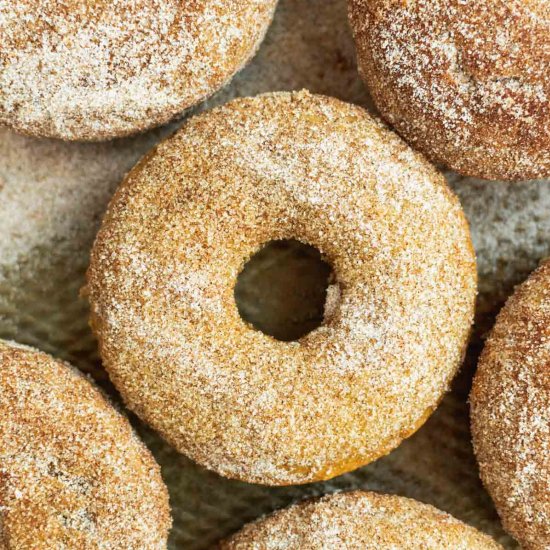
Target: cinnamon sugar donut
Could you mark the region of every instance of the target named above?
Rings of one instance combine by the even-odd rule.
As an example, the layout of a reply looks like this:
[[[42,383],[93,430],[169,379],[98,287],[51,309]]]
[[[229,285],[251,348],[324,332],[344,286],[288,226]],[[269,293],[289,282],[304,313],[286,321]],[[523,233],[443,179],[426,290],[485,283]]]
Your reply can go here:
[[[40,352],[0,340],[0,547],[7,549],[50,550],[54,548],[149,550],[166,548],[167,534],[171,523],[167,491],[161,478],[159,468],[150,453],[133,432],[127,420],[115,410],[94,385],[74,368]]]
[[[399,548],[410,550],[502,550],[501,546],[486,535],[429,505],[408,498],[361,491],[335,494],[289,507],[245,526],[241,531],[219,545],[220,550],[269,550],[308,550],[337,549],[392,550]]]
[[[520,542],[523,548],[535,550],[547,550],[550,546],[550,262],[549,259],[519,287],[502,310],[481,356],[471,395],[471,415],[474,446],[483,481],[494,501],[505,528]]]
[[[136,0],[129,2],[66,0],[0,0],[0,122],[24,133],[73,140],[100,140],[132,134],[166,122],[222,87],[253,55],[266,32],[277,0]]]
[[[174,137],[162,143],[134,168],[115,194],[94,245],[88,275],[91,321],[105,366],[129,407],[161,433],[173,446],[201,464],[225,476],[266,484],[294,484],[330,478],[368,463],[386,453],[421,426],[439,402],[461,362],[472,320],[476,287],[475,261],[468,228],[459,203],[439,174],[401,140],[362,109],[333,99],[302,92],[270,94],[238,100],[191,119]],[[241,320],[234,299],[234,283],[245,262],[268,241],[294,239],[319,249],[335,274],[324,324],[297,341],[280,342],[254,329]]]
[[[349,0],[349,12],[356,43],[360,70],[381,113],[404,138],[431,158],[463,174],[492,179],[522,179],[550,177],[550,4],[545,0]]]

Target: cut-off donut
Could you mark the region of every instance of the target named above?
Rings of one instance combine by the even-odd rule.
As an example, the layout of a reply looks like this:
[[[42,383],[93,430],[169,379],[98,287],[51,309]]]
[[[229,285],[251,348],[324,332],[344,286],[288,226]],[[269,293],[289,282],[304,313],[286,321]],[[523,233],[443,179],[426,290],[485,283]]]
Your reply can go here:
[[[0,542],[3,549],[51,550],[55,548],[165,549],[171,521],[167,490],[162,480],[159,467],[148,450],[133,431],[127,419],[109,403],[100,390],[75,368],[36,350],[0,340]]]
[[[521,544],[523,548],[531,550],[547,550],[550,546],[550,261],[547,260],[513,293],[502,310],[483,350],[471,393],[471,416],[474,447],[483,481],[494,501],[504,526]]]
[[[219,544],[219,550],[301,550],[325,550],[331,548],[343,550],[394,550],[398,549],[421,550],[503,550],[501,546],[484,534],[432,506],[408,498],[363,491],[355,491],[326,496],[317,500],[307,501],[276,512],[247,525],[238,533]]]
[[[521,180],[550,177],[550,6],[546,0],[349,0],[349,13],[357,50],[359,70],[380,113],[409,143],[426,154],[432,161],[441,163],[464,175],[492,179]]]
[[[262,40],[270,22],[277,0],[134,0],[130,2],[116,2],[108,0],[1,0],[0,5],[0,123],[26,134],[72,140],[101,140],[130,135],[167,122],[220,89],[252,57]]]

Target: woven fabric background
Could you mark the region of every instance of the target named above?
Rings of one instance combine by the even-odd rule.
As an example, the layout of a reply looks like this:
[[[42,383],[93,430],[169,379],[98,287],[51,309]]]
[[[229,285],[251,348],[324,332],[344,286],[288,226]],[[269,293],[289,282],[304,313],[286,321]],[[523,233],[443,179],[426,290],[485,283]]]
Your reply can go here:
[[[550,180],[518,183],[480,181],[448,173],[449,181],[461,200],[470,222],[479,265],[480,289],[476,327],[467,360],[450,393],[424,427],[391,454],[366,467],[328,482],[288,488],[268,488],[223,479],[189,462],[133,417],[132,421],[161,464],[170,492],[174,521],[169,548],[203,549],[257,516],[305,497],[348,488],[368,488],[409,496],[434,505],[483,530],[511,549],[517,547],[503,532],[490,500],[481,486],[470,443],[467,397],[477,354],[501,304],[514,288],[550,251]],[[134,138],[99,144],[73,144],[21,137],[6,129],[0,129],[0,336],[43,349],[91,373],[118,399],[98,361],[96,347],[87,325],[87,304],[79,298],[90,247],[109,199],[118,182],[144,152],[180,125],[182,121]],[[347,23],[345,0],[281,0],[271,29],[256,58],[223,90],[198,108],[205,109],[234,97],[276,90],[307,89],[371,107],[366,91],[356,75],[353,45]],[[253,285],[260,275],[269,273],[268,264],[282,259],[270,257],[256,264],[245,284]],[[289,263],[288,270],[296,268],[296,261]],[[254,296],[255,288],[250,291],[242,296]],[[294,250],[287,250],[283,256],[292,256]]]

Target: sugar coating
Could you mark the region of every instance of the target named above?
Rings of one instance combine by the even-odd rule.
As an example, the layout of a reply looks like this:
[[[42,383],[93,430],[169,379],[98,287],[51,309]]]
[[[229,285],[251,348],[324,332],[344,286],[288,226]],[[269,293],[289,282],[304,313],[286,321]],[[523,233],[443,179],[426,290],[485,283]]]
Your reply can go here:
[[[229,477],[267,484],[291,484],[329,478],[369,462],[391,450],[423,423],[442,397],[461,362],[472,321],[476,288],[475,258],[462,209],[440,174],[363,109],[331,99],[303,92],[270,94],[236,101],[192,119],[174,137],[162,143],[136,166],[115,194],[94,245],[87,279],[93,324],[105,366],[128,405],[178,449],[201,464]],[[318,248],[332,266],[341,292],[337,309],[323,325],[297,342],[282,343],[252,329],[240,319],[233,297],[235,280],[244,263],[267,241],[291,237]]]
[[[474,444],[483,482],[492,496],[505,527],[526,549],[543,550],[550,548],[550,272],[550,261],[546,261],[519,287],[498,316],[497,322],[487,342],[480,360],[471,395],[471,415]]]
[[[521,179],[550,177],[550,3],[546,0],[493,0],[489,2],[472,0],[350,0],[350,18],[357,46],[359,67],[380,112],[410,143],[427,154],[430,158],[466,175],[495,179]]]
[[[168,532],[171,523],[167,491],[161,478],[159,468],[150,453],[134,433],[128,422],[87,378],[71,366],[33,349],[0,340],[0,547],[5,548],[43,550],[59,549],[160,550],[166,547]]]
[[[17,134],[5,127],[0,127],[0,227],[5,238],[0,239],[0,282],[3,268],[23,267],[26,259],[37,249],[48,247],[48,258],[66,256],[81,257],[87,254],[105,208],[121,178],[149,148],[155,144],[158,137],[155,133],[149,133],[130,140],[118,140],[106,143],[69,143],[58,140],[31,138]]]
[[[336,549],[395,550],[405,548],[409,550],[498,550],[502,547],[486,535],[429,505],[407,498],[362,491],[356,491],[327,496],[320,499],[295,505],[247,525],[238,533],[219,545],[220,550],[327,550]]]
[[[476,314],[476,318],[484,317],[491,327],[494,323],[494,317],[516,285],[523,281],[538,265],[543,258],[550,256],[550,180],[533,180],[519,185],[515,182],[501,181],[488,183],[486,180],[462,177],[452,173],[446,173],[448,182],[459,198],[471,227],[472,237],[477,257],[479,284],[479,293]]]
[[[27,134],[75,140],[106,139],[135,133],[166,122],[220,88],[244,65],[257,49],[271,20],[277,0],[197,0],[182,2],[178,0],[87,1],[75,0],[0,0],[0,122]]]
[[[17,334],[29,341],[29,315],[35,315],[33,326],[43,323],[50,335],[58,335],[94,356],[95,348],[87,334],[82,336],[82,308],[75,313],[76,287],[81,284],[80,270],[75,271],[75,257],[80,265],[87,261],[88,251],[111,190],[115,189],[126,171],[149,146],[141,138],[100,144],[71,144],[19,136],[3,128],[0,132],[0,177],[5,181],[0,197],[0,227],[12,227],[6,238],[0,238],[0,265],[7,259],[12,266],[17,247],[18,270],[30,272],[26,258],[34,245],[42,248],[35,264],[42,270],[53,258],[64,257],[66,273],[76,279],[61,306],[48,295],[26,287],[16,287],[19,294],[27,296],[26,308],[0,289],[0,300],[12,300],[11,307],[22,316],[1,319],[5,335],[7,323],[18,320]],[[210,540],[227,532],[229,516],[234,529],[260,511],[288,503],[280,495],[329,490],[339,487],[364,484],[425,499],[496,534],[501,532],[487,499],[472,480],[476,472],[471,461],[461,396],[450,396],[445,406],[415,440],[401,447],[397,454],[351,476],[337,478],[332,484],[300,487],[283,491],[225,482],[197,471],[183,458],[178,461],[168,447],[158,458],[168,470],[163,472],[172,488],[174,514],[177,531],[174,541],[184,548],[205,546],[205,532]],[[259,55],[215,99],[222,103],[228,94],[248,95],[276,89],[305,87],[356,103],[364,101],[353,61],[353,46],[346,27],[344,1],[282,0],[268,40],[264,42]],[[550,253],[550,181],[515,184],[508,182],[489,185],[484,181],[460,177],[454,185],[470,222],[480,270],[480,291],[491,304],[507,296],[513,284],[524,279],[541,257]],[[21,216],[21,224],[8,224],[14,216]],[[60,316],[62,323],[52,326],[51,318]],[[78,154],[65,154],[74,146],[78,145]],[[151,445],[158,448],[161,444],[151,435]],[[20,283],[9,280],[10,289]],[[60,346],[56,354],[62,354],[66,348]]]

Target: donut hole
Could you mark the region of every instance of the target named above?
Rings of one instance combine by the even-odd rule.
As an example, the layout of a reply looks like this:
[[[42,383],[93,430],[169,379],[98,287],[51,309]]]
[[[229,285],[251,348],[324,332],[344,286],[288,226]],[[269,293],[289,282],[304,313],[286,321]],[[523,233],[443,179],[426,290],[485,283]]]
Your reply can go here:
[[[333,278],[332,268],[322,257],[320,251],[314,247],[292,239],[288,240],[275,240],[267,243],[247,261],[237,279],[234,291],[235,301],[241,318],[256,329],[280,341],[296,341],[321,325],[325,317],[325,304],[327,300],[327,291]]]

